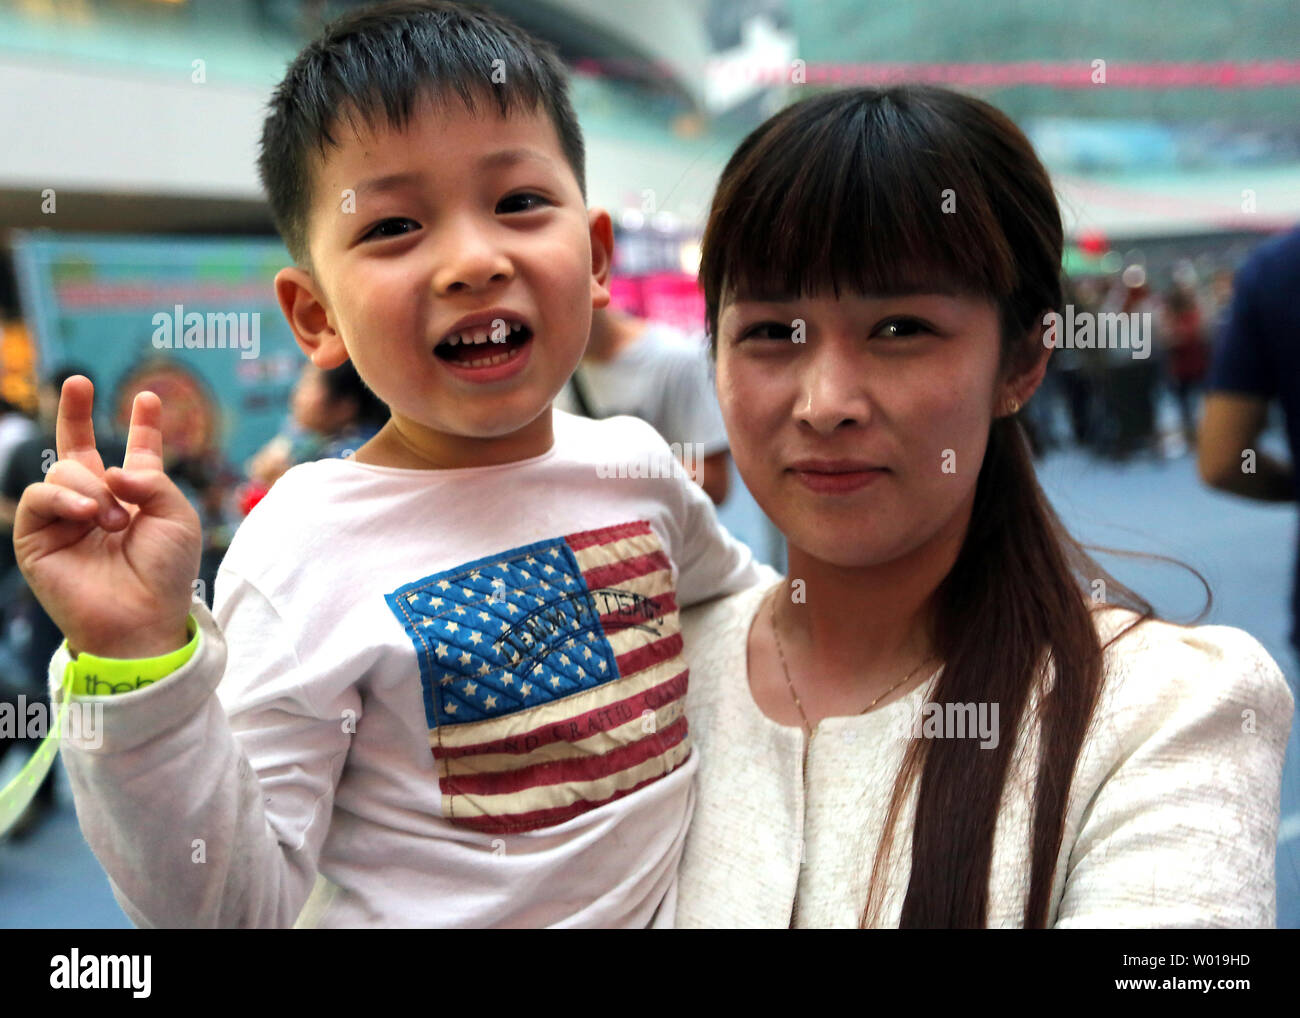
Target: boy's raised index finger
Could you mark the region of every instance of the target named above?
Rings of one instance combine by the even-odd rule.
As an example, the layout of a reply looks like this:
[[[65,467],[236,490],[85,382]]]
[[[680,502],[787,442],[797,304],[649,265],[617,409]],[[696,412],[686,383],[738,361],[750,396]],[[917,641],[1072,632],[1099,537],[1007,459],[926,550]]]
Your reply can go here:
[[[96,447],[92,417],[93,401],[93,386],[89,379],[81,375],[75,375],[65,380],[60,396],[56,420],[56,451],[59,459],[70,459],[81,463],[99,475],[104,473],[103,463]]]
[[[123,470],[163,469],[161,420],[161,399],[151,391],[143,390],[134,397]]]

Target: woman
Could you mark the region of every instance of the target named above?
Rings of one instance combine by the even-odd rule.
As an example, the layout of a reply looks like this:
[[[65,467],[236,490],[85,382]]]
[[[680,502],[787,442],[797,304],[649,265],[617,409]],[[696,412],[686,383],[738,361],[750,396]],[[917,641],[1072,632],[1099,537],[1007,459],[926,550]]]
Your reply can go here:
[[[726,165],[711,211],[700,265],[720,401],[737,466],[752,494],[789,541],[788,577],[686,613],[683,629],[693,668],[687,715],[701,762],[699,797],[680,876],[678,921],[682,926],[1096,926],[1273,925],[1280,770],[1294,702],[1275,664],[1250,635],[1224,626],[1185,628],[1156,620],[1150,606],[1107,574],[1065,533],[1038,485],[1016,415],[1041,381],[1050,351],[1041,340],[1047,312],[1061,312],[1062,225],[1048,176],[1021,132],[992,106],[939,88],[837,91],[790,107],[755,130]]]

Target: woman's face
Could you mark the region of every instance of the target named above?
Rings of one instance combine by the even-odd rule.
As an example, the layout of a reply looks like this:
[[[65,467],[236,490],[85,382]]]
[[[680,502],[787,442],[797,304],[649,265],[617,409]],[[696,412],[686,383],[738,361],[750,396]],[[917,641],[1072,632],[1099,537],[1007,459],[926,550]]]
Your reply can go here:
[[[755,499],[793,546],[820,560],[846,568],[882,565],[916,550],[952,527],[966,525],[992,418],[1007,395],[999,386],[999,321],[994,302],[977,297],[919,294],[893,297],[844,296],[722,303],[717,330],[717,381],[720,403],[737,467]]]

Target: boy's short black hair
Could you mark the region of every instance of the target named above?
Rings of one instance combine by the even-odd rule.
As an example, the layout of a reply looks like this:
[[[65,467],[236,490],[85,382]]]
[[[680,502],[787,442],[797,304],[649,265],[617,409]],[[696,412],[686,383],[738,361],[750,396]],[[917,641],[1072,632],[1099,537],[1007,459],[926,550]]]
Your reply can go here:
[[[302,266],[310,265],[307,240],[312,188],[310,155],[314,147],[323,158],[326,145],[339,145],[331,132],[340,117],[358,116],[372,127],[382,112],[393,130],[403,130],[417,102],[427,96],[442,100],[454,91],[472,113],[483,99],[495,100],[503,117],[514,111],[535,111],[540,103],[555,126],[562,149],[586,200],[585,151],[580,128],[570,100],[565,69],[553,48],[497,14],[472,6],[442,2],[397,2],[359,9],[333,21],[297,56],[271,98],[262,136],[258,167],[276,225],[292,257]]]

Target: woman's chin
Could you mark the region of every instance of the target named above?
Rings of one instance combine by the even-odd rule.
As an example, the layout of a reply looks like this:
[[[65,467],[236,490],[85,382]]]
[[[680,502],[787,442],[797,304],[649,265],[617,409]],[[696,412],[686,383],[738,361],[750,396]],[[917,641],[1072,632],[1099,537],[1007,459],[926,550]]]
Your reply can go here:
[[[830,529],[815,530],[804,525],[783,531],[791,550],[830,566],[845,569],[864,569],[882,566],[901,557],[907,551],[905,542],[860,539],[847,541],[844,532]]]

